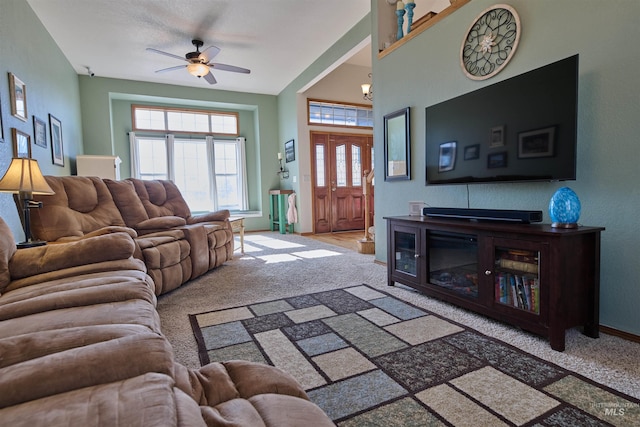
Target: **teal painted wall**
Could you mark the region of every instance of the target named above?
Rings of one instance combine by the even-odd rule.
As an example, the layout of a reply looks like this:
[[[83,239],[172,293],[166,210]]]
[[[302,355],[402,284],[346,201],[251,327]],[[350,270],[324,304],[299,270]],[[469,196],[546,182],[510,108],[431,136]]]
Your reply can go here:
[[[385,216],[407,214],[409,201],[423,201],[432,206],[542,210],[545,214],[545,222],[549,222],[547,207],[550,198],[557,188],[567,185],[575,190],[582,202],[581,224],[607,227],[602,236],[601,277],[601,324],[640,335],[638,317],[640,264],[638,260],[640,200],[638,154],[640,127],[640,85],[637,78],[640,62],[637,46],[640,34],[637,18],[640,14],[640,2],[619,0],[610,2],[594,0],[572,1],[539,0],[535,1],[515,0],[509,2],[519,14],[523,28],[519,46],[512,60],[500,74],[484,82],[471,81],[464,76],[459,65],[460,44],[471,22],[485,9],[496,2],[489,0],[475,0],[381,59],[373,61],[374,107],[376,118],[374,138],[381,142],[383,135],[381,122],[383,115],[407,106],[411,107],[412,181],[387,183],[376,179],[375,222],[378,229],[376,236],[376,259],[386,261]],[[577,53],[580,54],[577,180],[561,183],[506,184],[425,187],[425,107],[516,75]],[[376,170],[383,171],[383,148],[379,143],[376,147]],[[377,22],[377,2],[373,0],[373,20]],[[377,46],[378,34],[373,33],[373,45]]]
[[[13,154],[13,144],[10,129],[15,128],[30,135],[32,146],[32,157],[36,159],[44,175],[68,175],[70,171],[70,159],[82,153],[82,133],[80,115],[78,76],[25,0],[3,0],[0,9],[0,103],[4,133],[4,142],[0,142],[0,177],[4,174]],[[26,84],[28,121],[24,122],[11,115],[8,72],[12,72]],[[63,168],[52,164],[51,145],[49,130],[49,114],[55,115],[62,123],[65,164]],[[0,216],[10,227],[17,241],[24,241],[24,235],[16,208],[11,194],[0,193]],[[33,115],[47,122],[47,149],[33,144]]]
[[[247,217],[246,223],[247,229],[260,230],[269,229],[268,190],[277,186],[276,163],[278,126],[277,113],[277,97],[269,95],[252,94],[114,79],[84,76],[80,76],[81,101],[85,154],[118,155],[123,161],[121,168],[122,177],[128,177],[130,173],[130,158],[128,132],[132,130],[131,115],[131,104],[144,104],[213,109],[240,112],[240,136],[246,137],[249,200],[251,210],[262,211],[262,215],[258,217]]]

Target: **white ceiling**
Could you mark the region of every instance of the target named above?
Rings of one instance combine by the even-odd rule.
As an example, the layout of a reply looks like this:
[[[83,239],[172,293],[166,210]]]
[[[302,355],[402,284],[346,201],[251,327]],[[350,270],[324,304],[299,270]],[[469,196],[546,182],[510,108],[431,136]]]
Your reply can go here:
[[[27,0],[67,59],[79,74],[86,74],[89,66],[96,76],[236,91],[276,95],[367,14],[370,9],[370,0],[59,0]],[[250,69],[249,75],[217,70],[213,72],[218,83],[212,86],[202,79],[192,76],[184,69],[158,74],[154,71],[187,63],[174,58],[145,51],[148,46],[180,56],[195,50],[190,41],[195,38],[203,40],[205,48],[213,44],[222,50],[213,61]],[[370,47],[352,59],[358,65],[371,65]]]

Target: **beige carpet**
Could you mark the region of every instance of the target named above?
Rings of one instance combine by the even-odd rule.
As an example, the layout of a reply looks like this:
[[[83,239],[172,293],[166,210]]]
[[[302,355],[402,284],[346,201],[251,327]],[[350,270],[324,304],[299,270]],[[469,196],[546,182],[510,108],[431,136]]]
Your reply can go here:
[[[176,290],[159,298],[158,307],[164,332],[174,347],[177,361],[191,367],[199,367],[198,350],[189,321],[188,315],[288,297],[367,284],[420,307],[477,330],[486,335],[499,339],[527,352],[636,398],[640,398],[640,345],[604,334],[598,339],[588,338],[575,329],[567,331],[566,351],[561,353],[553,351],[546,340],[430,298],[404,286],[387,287],[386,267],[375,263],[372,255],[364,255],[296,235],[283,235],[276,233],[249,234],[245,238],[245,256],[236,255],[236,259]]]

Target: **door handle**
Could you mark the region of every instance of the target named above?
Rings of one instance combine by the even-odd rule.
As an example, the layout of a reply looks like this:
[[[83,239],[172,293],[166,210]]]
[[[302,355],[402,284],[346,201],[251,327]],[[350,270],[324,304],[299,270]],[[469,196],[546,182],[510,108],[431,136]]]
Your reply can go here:
[[[335,181],[331,181],[331,191],[335,192],[336,190],[336,185]]]

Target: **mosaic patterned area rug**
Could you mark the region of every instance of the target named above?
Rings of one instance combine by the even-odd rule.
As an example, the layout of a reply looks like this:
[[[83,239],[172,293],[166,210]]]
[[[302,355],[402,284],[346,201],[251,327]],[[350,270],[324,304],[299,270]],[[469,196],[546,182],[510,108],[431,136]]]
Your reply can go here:
[[[557,426],[623,426],[640,425],[640,401],[598,384],[586,378],[363,284],[354,287],[311,294],[194,315],[190,319],[198,344],[201,363],[234,359],[248,360],[274,365],[290,373],[304,386],[311,400],[317,404],[340,426],[500,426],[504,425]]]

